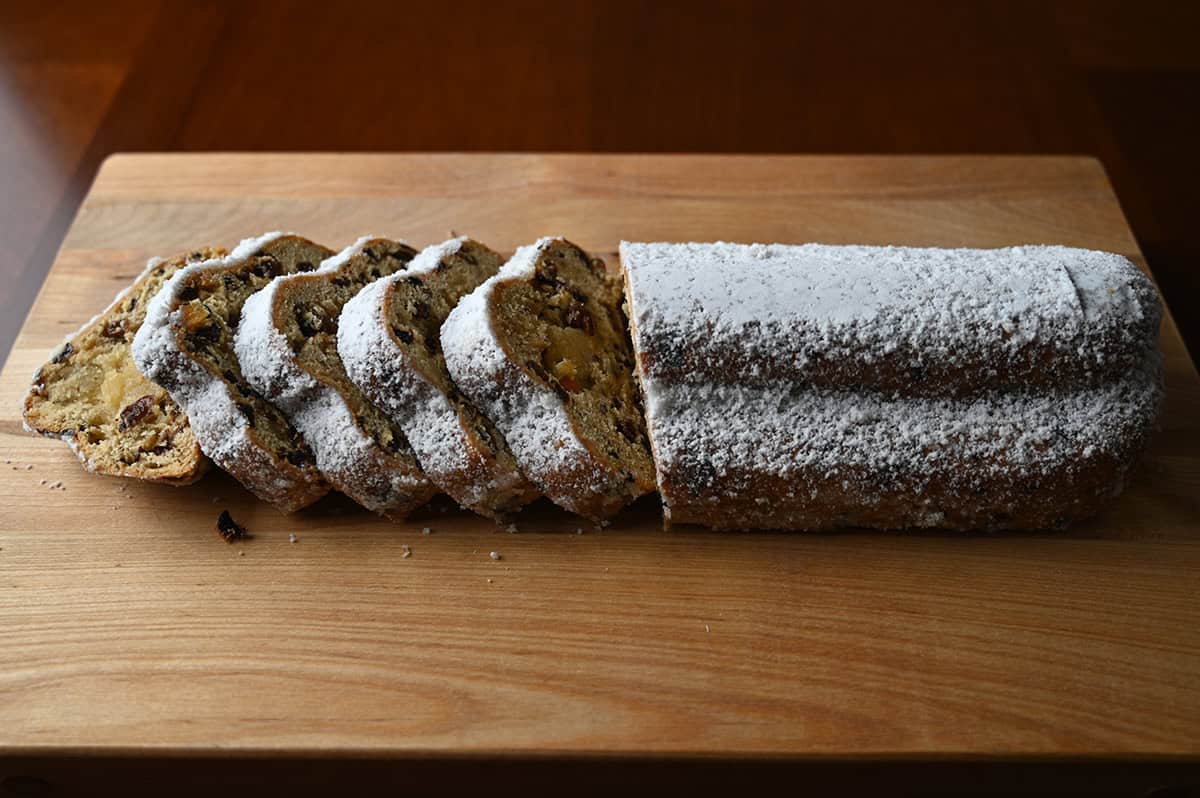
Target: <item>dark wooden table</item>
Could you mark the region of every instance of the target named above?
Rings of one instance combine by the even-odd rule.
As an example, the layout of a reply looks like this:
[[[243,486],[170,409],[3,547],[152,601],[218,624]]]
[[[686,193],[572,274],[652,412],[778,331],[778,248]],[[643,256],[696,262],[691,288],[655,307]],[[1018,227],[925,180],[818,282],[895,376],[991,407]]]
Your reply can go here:
[[[1193,352],[1200,343],[1200,317],[1191,310],[1200,284],[1195,267],[1200,243],[1191,230],[1200,201],[1200,45],[1200,3],[1175,1],[991,2],[661,2],[606,0],[563,2],[334,3],[134,0],[37,2],[0,2],[0,297],[0,360],[6,351],[100,162],[111,152],[156,150],[531,151],[877,153],[1086,153],[1101,158]]]

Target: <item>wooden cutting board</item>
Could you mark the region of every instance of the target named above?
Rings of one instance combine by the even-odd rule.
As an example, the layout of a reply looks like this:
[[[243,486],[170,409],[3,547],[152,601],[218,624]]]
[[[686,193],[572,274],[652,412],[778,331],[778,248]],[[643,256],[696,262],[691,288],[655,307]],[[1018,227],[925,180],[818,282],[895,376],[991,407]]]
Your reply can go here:
[[[56,343],[109,301],[149,257],[287,228],[339,249],[364,232],[403,237],[418,247],[464,231],[503,251],[552,233],[613,258],[619,240],[716,240],[970,246],[1059,243],[1141,256],[1100,164],[1078,157],[772,157],[501,155],[120,155],[107,160],[69,233],[0,379],[0,754],[385,754],[825,756],[1195,756],[1200,744],[1200,383],[1171,320],[1163,328],[1169,396],[1160,434],[1135,484],[1108,515],[1063,534],[716,534],[697,529],[661,532],[655,498],[644,500],[602,532],[551,508],[533,509],[512,534],[458,511],[432,510],[404,525],[387,524],[335,498],[285,518],[217,472],[189,488],[158,487],[87,475],[64,444],[23,433],[18,410],[30,375]],[[242,545],[223,544],[212,527],[226,507],[255,537]]]

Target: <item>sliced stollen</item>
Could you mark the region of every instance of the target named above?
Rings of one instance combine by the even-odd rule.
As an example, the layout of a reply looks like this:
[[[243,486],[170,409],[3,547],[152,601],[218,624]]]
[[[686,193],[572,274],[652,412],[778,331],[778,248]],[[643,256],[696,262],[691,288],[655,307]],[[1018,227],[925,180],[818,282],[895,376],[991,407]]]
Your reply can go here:
[[[339,324],[337,347],[349,377],[403,429],[429,479],[463,506],[499,521],[536,497],[537,490],[522,474],[501,433],[465,399],[454,384],[447,369],[440,342],[440,328],[459,300],[497,272],[504,258],[478,242],[462,237],[423,249],[405,271],[369,284],[344,306]]]
[[[547,497],[564,508],[599,522],[654,488],[654,473],[633,373],[633,356],[621,307],[621,280],[606,271],[604,263],[563,238],[545,238],[519,249],[500,271],[459,303],[442,327],[441,340],[448,370],[461,391],[493,421],[506,440],[523,472]]]
[[[404,243],[367,236],[322,263],[314,273],[281,275],[245,303],[234,346],[247,381],[286,414],[312,449],[318,467],[332,485],[371,511],[399,520],[431,498],[437,490],[423,474],[402,429],[370,402],[348,377],[337,351],[339,320],[344,305],[362,289],[389,275],[401,274],[417,252]]]
[[[935,527],[960,530],[1056,528],[1099,511],[1120,491],[1149,438],[1162,396],[1161,359],[1155,348],[1161,309],[1151,281],[1120,255],[1059,247],[1019,247],[991,250],[803,245],[621,243],[630,320],[665,520],[728,529],[815,529],[853,525],[880,528]]]
[[[137,369],[130,354],[130,341],[142,325],[150,301],[168,279],[187,264],[226,255],[225,250],[206,248],[168,259],[152,258],[136,280],[118,294],[109,306],[61,344],[48,362],[38,369],[24,403],[23,421],[27,430],[66,441],[89,472],[180,485],[192,483],[206,472],[208,463],[200,448],[186,416],[165,390],[146,379]]]
[[[146,376],[166,389],[187,414],[201,448],[211,459],[259,497],[288,513],[320,499],[330,488],[317,469],[310,448],[282,413],[254,390],[243,377],[232,345],[244,301],[280,274],[313,270],[332,251],[298,236],[279,232],[242,241],[228,257],[194,263],[178,271],[152,300],[144,323],[133,340],[132,352],[135,363]]]

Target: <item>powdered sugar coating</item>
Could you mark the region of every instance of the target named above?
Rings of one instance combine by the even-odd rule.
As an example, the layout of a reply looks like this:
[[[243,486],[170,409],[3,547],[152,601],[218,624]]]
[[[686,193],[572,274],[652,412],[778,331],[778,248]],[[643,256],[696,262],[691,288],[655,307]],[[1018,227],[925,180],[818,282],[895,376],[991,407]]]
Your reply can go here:
[[[181,321],[179,292],[191,276],[204,271],[221,269],[238,264],[272,242],[291,234],[274,231],[255,238],[245,239],[226,257],[191,264],[177,271],[149,303],[146,317],[131,346],[134,362],[147,378],[165,387],[186,414],[203,452],[226,471],[236,468],[240,480],[256,495],[288,512],[297,508],[298,495],[305,504],[311,498],[312,486],[292,478],[278,467],[274,455],[260,446],[251,435],[250,424],[240,411],[229,386],[202,366],[179,347],[175,328]]]
[[[1161,401],[1161,364],[1154,347],[1161,310],[1153,286],[1129,261],[1117,255],[1062,247],[1017,247],[995,250],[712,244],[621,244],[646,415],[666,517],[724,528],[814,528],[849,524],[973,528],[1054,525],[1093,512],[1117,490],[1145,442]]]
[[[274,311],[278,292],[293,281],[311,279],[307,274],[280,275],[245,302],[234,346],[245,379],[284,412],[312,449],[318,468],[337,488],[373,512],[405,514],[419,497],[428,497],[430,485],[423,476],[399,465],[395,458],[361,429],[341,392],[313,376],[297,362],[287,337],[275,326]],[[361,251],[374,236],[365,236],[321,263],[315,273],[335,273]]]
[[[626,274],[637,347],[646,376],[667,378],[699,374],[731,383],[767,384],[783,378],[836,387],[865,387],[952,395],[977,389],[1071,382],[1093,384],[1131,368],[1157,332],[1161,311],[1153,285],[1129,260],[1111,253],[1056,246],[1024,246],[990,250],[890,247],[756,244],[622,243],[620,251]]]
[[[503,466],[491,453],[481,452],[482,443],[458,409],[435,383],[431,383],[389,332],[388,293],[399,280],[433,272],[447,258],[458,252],[468,239],[461,237],[425,248],[411,262],[406,272],[390,275],[368,285],[344,306],[339,322],[338,351],[349,377],[404,430],[427,477],[464,506],[489,517],[500,517],[500,505],[509,506],[515,498],[528,493],[529,485],[517,469]]]
[[[836,523],[863,523],[872,502],[889,501],[897,509],[888,526],[941,526],[949,518],[970,517],[974,504],[987,503],[972,526],[1006,525],[986,520],[998,505],[1010,513],[1067,498],[1037,495],[1043,483],[1071,486],[1075,474],[1097,468],[1102,476],[1092,480],[1108,494],[1120,489],[1131,454],[1142,447],[1162,398],[1158,357],[1149,357],[1144,367],[1102,386],[1065,391],[998,393],[964,399],[889,396],[870,392],[849,393],[827,389],[646,383],[647,415],[668,517],[702,522],[731,503],[760,499],[769,505],[763,515],[797,512],[819,520],[831,483],[838,487],[838,500],[855,496],[865,515],[843,507]],[[773,485],[787,484],[785,495],[760,495],[764,477]],[[1049,515],[1068,520],[1072,513],[1063,505]],[[949,501],[941,506],[921,497],[931,495]],[[722,526],[763,526],[723,522]]]
[[[518,249],[498,273],[461,300],[442,327],[441,342],[449,372],[459,389],[490,418],[505,438],[522,471],[548,498],[566,509],[591,518],[596,514],[588,506],[614,488],[614,473],[598,464],[578,435],[561,399],[548,387],[540,383],[509,359],[492,322],[491,300],[496,286],[504,281],[532,279],[538,260],[547,248],[565,239],[548,237]]]

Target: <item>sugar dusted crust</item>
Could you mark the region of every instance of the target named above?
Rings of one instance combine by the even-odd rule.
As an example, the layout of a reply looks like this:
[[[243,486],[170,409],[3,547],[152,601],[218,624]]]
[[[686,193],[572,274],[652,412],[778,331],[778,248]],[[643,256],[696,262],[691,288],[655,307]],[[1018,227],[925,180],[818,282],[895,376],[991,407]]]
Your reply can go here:
[[[193,356],[188,347],[182,309],[186,295],[195,291],[195,284],[246,268],[258,253],[298,242],[314,247],[311,243],[283,233],[273,233],[242,241],[229,256],[189,265],[177,272],[150,303],[145,321],[134,340],[131,352],[139,369],[150,379],[164,387],[187,414],[202,450],[220,467],[231,474],[256,495],[285,512],[295,511],[323,497],[330,487],[306,458],[311,457],[302,441],[296,441],[302,464],[290,463],[255,430],[242,408],[245,404],[232,382]]]
[[[313,450],[319,470],[338,489],[368,509],[398,520],[429,500],[436,491],[422,473],[406,442],[400,441],[393,452],[378,443],[360,423],[350,403],[363,403],[362,397],[347,397],[328,371],[339,366],[329,362],[324,372],[306,369],[297,359],[293,346],[283,331],[302,299],[294,289],[316,287],[338,278],[344,267],[371,245],[379,246],[383,241],[366,236],[322,263],[315,273],[279,276],[245,303],[234,347],[247,380],[286,414]]]
[[[1161,311],[1153,284],[1128,259],[1116,254],[1057,246],[1023,246],[989,250],[818,245],[654,244],[622,242],[620,249],[642,368],[647,376],[668,380],[701,378],[763,386],[789,379],[820,387],[891,391],[934,396],[1038,386],[1094,385],[1135,368],[1158,331]]]
[[[862,247],[622,244],[632,331],[666,521],[733,529],[818,529],[850,525],[883,528],[1013,529],[1053,528],[1096,513],[1120,491],[1149,438],[1162,398],[1161,359],[1155,348],[1161,311],[1153,287],[1128,261],[1115,255],[1056,247],[1021,247],[1002,250],[924,250]]]
[[[522,475],[498,432],[474,411],[451,398],[401,344],[390,322],[397,288],[403,281],[422,281],[444,266],[454,268],[453,260],[465,247],[483,249],[480,244],[458,237],[422,250],[405,272],[386,277],[367,286],[345,305],[339,322],[338,351],[351,379],[403,429],[429,479],[463,506],[498,521],[536,497],[536,490]]]
[[[510,286],[533,280],[540,260],[549,253],[576,247],[559,238],[543,238],[534,244],[520,248],[498,273],[461,301],[442,327],[441,341],[450,374],[463,393],[493,421],[507,441],[523,472],[548,498],[566,509],[597,521],[608,518],[638,496],[654,488],[651,480],[637,477],[592,448],[585,433],[577,429],[562,397],[546,382],[516,360],[496,327],[497,294]]]
[[[647,385],[647,408],[668,522],[695,523],[722,529],[784,528],[817,529],[851,525],[880,528],[1019,529],[1055,528],[1097,512],[1122,490],[1129,470],[1146,443],[1162,396],[1157,361],[1144,368],[1104,386],[1065,392],[1012,392],[969,398],[892,397],[863,393],[852,397],[826,389],[794,389],[790,392],[744,386]]]

